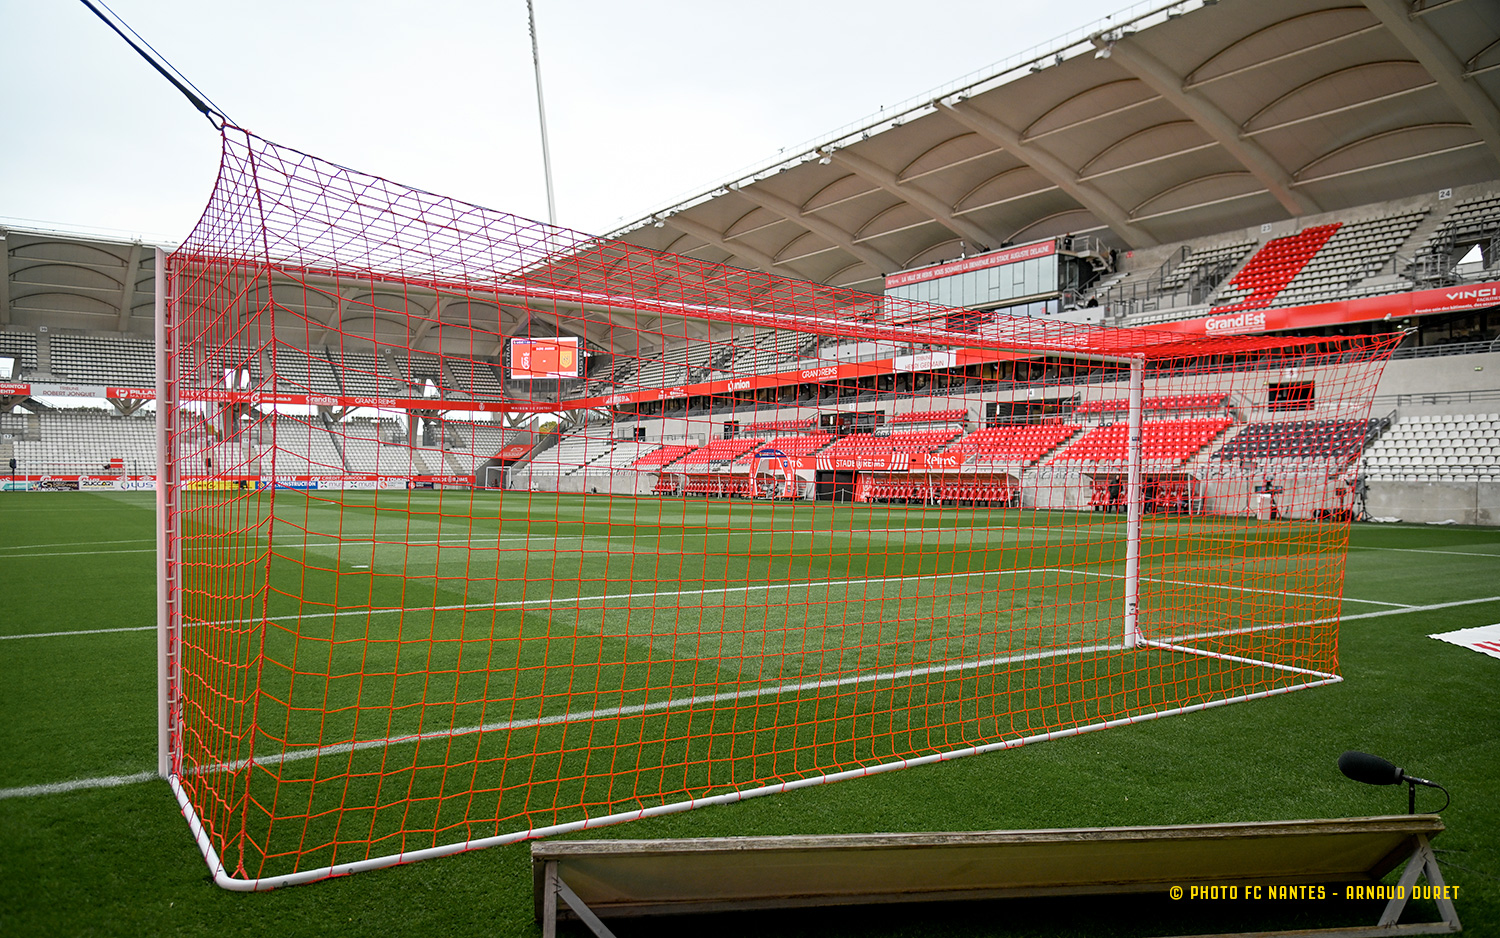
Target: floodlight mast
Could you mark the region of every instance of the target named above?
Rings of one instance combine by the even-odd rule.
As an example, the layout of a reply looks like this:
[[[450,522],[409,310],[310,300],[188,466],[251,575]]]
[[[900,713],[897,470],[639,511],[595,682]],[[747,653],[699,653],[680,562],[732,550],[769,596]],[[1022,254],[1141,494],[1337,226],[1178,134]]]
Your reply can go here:
[[[527,0],[528,20],[533,56],[540,128],[540,136],[548,210],[548,222],[555,226],[557,222],[547,129],[536,25],[532,0]]]

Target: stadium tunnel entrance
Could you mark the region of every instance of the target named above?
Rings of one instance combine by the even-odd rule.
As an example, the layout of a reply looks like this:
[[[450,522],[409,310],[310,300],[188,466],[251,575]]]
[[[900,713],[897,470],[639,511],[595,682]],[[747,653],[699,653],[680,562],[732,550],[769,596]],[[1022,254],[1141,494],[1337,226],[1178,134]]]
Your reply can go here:
[[[815,478],[817,500],[843,502],[855,500],[855,473],[851,471],[817,471]]]

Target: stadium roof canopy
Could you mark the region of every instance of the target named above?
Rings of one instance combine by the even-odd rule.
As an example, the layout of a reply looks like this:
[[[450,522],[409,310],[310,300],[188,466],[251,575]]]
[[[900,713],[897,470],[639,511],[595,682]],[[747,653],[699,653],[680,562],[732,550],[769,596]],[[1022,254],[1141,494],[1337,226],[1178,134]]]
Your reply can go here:
[[[880,292],[887,273],[1064,233],[1094,233],[1121,250],[1171,243],[1270,221],[1317,214],[1500,177],[1500,4],[1487,0],[1193,0],[1130,11],[1063,39],[1068,45],[1007,60],[985,77],[945,88],[865,123],[847,127],[771,166],[655,212],[613,234],[641,246],[832,285]]]
[[[1500,5],[1489,0],[1187,0],[1169,5],[1140,5],[1106,23],[1079,27],[1058,47],[1020,54],[993,69],[839,130],[763,169],[662,209],[611,235],[633,245],[831,286],[881,293],[885,273],[1065,233],[1092,233],[1122,250],[1194,239],[1269,221],[1330,212],[1500,177]],[[0,329],[13,324],[151,334],[153,251],[121,238],[0,228]],[[516,312],[495,312],[495,329],[514,325]]]

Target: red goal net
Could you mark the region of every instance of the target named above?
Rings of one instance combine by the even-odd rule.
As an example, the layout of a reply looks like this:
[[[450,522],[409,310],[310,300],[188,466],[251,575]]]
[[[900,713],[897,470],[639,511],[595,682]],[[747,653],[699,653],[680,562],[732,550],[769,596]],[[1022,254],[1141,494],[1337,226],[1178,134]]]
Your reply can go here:
[[[1344,556],[1362,448],[1382,428],[1369,403],[1393,337],[1207,339],[957,310],[788,279],[579,234],[359,174],[227,126],[219,181],[200,223],[170,259],[162,315],[164,735],[171,783],[219,883],[253,890],[967,755],[1335,682]]]

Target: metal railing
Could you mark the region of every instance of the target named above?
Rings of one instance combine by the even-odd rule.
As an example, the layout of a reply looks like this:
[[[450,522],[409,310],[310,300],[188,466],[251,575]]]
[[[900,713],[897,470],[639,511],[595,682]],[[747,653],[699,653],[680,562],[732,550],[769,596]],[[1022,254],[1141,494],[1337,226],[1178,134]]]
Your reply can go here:
[[[1391,358],[1395,360],[1475,354],[1480,354],[1500,351],[1500,338],[1473,342],[1448,343],[1438,345],[1420,346],[1403,346],[1394,351]]]

